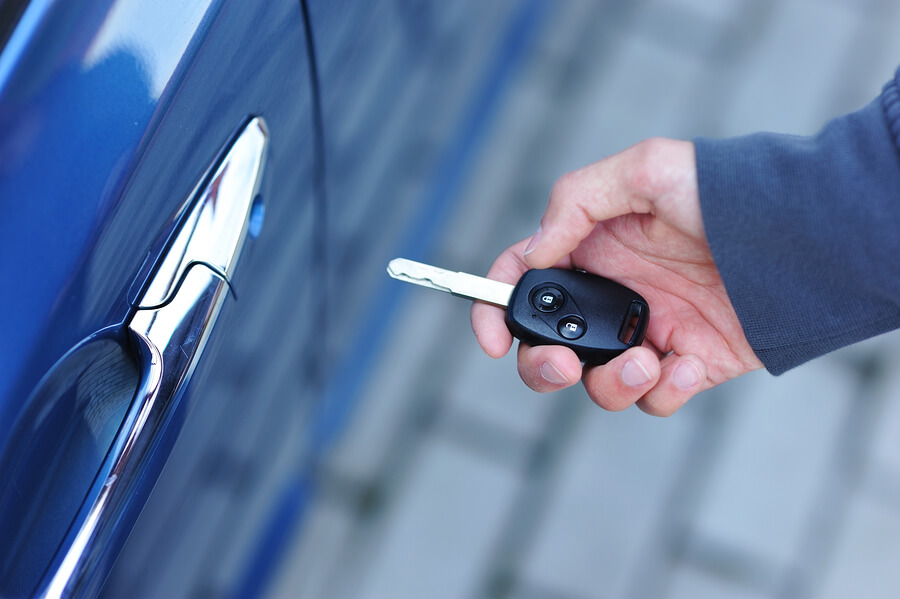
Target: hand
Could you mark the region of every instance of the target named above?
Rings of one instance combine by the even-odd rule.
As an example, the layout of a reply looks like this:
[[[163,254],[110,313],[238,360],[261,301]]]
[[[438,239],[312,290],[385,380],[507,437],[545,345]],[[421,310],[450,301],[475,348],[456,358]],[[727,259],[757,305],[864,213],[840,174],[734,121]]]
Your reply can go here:
[[[545,392],[565,388],[582,380],[591,400],[607,410],[621,410],[635,403],[647,413],[663,416],[671,415],[696,393],[763,366],[748,344],[715,265],[705,236],[699,202],[694,145],[689,142],[653,138],[594,164],[564,175],[554,186],[538,232],[504,251],[489,270],[487,277],[514,284],[528,268],[562,267],[583,269],[617,281],[639,292],[649,303],[651,316],[644,344],[628,350],[605,365],[583,367],[573,351],[564,347],[519,345],[518,368],[522,380],[535,391]],[[505,325],[503,309],[475,301],[471,313],[472,326],[479,343],[487,354],[498,359],[509,351],[513,339]]]

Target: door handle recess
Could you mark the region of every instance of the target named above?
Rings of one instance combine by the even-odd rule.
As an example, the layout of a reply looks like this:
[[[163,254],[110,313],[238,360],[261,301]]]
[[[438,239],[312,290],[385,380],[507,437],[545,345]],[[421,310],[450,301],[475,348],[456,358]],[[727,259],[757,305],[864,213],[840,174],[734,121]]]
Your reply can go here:
[[[65,597],[95,593],[104,582],[165,460],[153,452],[171,450],[162,443],[165,436],[173,433],[167,428],[202,353],[228,293],[233,270],[246,238],[251,210],[258,191],[267,152],[268,133],[263,119],[256,117],[244,126],[216,165],[192,193],[183,212],[182,222],[172,235],[153,275],[135,305],[136,309],[126,329],[142,375],[139,387],[99,472],[71,528],[43,578],[39,594],[46,597]]]

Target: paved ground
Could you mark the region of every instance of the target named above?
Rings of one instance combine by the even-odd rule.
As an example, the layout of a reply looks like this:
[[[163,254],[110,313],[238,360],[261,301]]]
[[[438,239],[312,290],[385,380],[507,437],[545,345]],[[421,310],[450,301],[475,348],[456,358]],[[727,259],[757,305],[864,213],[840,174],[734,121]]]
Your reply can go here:
[[[480,353],[468,329],[468,304],[439,294],[417,290],[398,294],[404,321],[416,323],[421,334],[412,339],[398,331],[382,351],[351,423],[322,471],[318,499],[269,596],[356,599],[407,598],[788,598],[897,597],[900,581],[900,339],[895,333],[829,356],[777,378],[759,372],[700,395],[671,419],[655,419],[633,409],[611,415],[593,406],[580,387],[553,395],[535,395],[518,380],[512,356],[496,362]],[[555,177],[649,136],[728,136],[762,129],[808,134],[830,117],[858,107],[877,94],[900,60],[900,7],[890,0],[660,0],[639,2],[556,2],[538,41],[504,100],[503,110],[438,245],[436,263],[480,274],[504,246],[533,232]]]

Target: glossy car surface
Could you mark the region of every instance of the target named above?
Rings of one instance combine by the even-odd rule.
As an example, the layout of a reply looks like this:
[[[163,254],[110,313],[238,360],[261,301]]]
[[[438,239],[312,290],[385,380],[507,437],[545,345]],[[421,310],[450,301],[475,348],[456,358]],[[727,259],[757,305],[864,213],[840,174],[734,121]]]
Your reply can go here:
[[[394,321],[383,295],[384,263],[395,255],[427,255],[429,233],[453,199],[454,186],[491,114],[492,98],[519,46],[509,31],[527,31],[529,11],[513,4],[372,2],[229,1],[38,0],[0,3],[7,37],[0,59],[0,300],[0,451],[0,536],[17,541],[0,552],[0,595],[245,596],[260,593],[287,534],[301,520],[316,461],[329,447],[355,403],[353,369],[366,367],[366,343]],[[140,386],[152,368],[128,326],[151,308],[140,300],[160,271],[199,197],[219,180],[212,176],[253,118],[259,118],[268,139],[238,262],[228,272],[204,271],[218,287],[222,311],[185,333],[184,349],[202,353],[158,408],[159,427],[141,443],[142,462],[121,479],[103,469],[124,439]],[[81,561],[59,588],[50,586],[99,497],[107,488],[125,488],[105,537],[78,550]]]

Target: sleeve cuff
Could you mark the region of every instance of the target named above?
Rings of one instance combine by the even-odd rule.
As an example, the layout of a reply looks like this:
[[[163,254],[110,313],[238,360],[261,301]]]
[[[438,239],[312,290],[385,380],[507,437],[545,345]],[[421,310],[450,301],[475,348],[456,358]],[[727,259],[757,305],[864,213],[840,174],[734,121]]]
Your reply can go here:
[[[763,134],[727,139],[695,138],[699,189],[705,229],[715,262],[751,347],[769,371],[776,375],[837,348],[900,327],[900,162],[897,155],[900,137],[900,98],[896,76],[879,98],[858,111],[831,121],[813,137]]]

